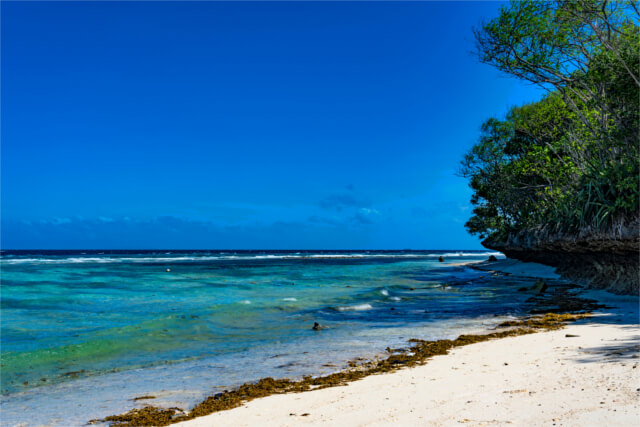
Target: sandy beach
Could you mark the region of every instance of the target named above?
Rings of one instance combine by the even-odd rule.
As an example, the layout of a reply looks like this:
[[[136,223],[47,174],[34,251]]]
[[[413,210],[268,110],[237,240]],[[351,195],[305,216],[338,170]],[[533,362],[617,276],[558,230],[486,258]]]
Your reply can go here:
[[[635,425],[640,417],[640,329],[638,323],[638,296],[615,296],[602,291],[584,292],[610,307],[560,330],[506,338],[474,344],[454,349],[447,355],[434,357],[426,365],[373,376],[343,386],[295,394],[275,395],[249,402],[240,407],[177,424],[186,427],[222,425],[246,426],[331,425],[354,426],[389,425],[527,425],[618,426]],[[506,260],[488,264],[475,264],[479,268],[532,277],[556,277],[553,269],[535,264]]]

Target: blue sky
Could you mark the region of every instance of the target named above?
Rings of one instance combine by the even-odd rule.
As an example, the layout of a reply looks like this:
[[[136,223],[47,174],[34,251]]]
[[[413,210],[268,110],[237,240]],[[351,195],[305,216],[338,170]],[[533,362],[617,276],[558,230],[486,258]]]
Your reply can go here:
[[[238,3],[206,2],[2,3],[2,220],[2,248],[285,248],[480,249],[479,239],[468,235],[463,226],[470,213],[467,182],[454,175],[461,157],[476,140],[482,120],[504,114],[508,107],[537,99],[541,92],[479,63],[473,55],[472,26],[497,14],[499,2],[363,2],[341,3],[280,2]]]

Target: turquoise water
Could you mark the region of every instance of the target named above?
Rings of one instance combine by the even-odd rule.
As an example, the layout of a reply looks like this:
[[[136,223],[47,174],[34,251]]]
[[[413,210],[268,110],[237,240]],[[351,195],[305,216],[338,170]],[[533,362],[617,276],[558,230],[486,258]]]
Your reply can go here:
[[[145,403],[190,405],[209,393],[269,375],[287,377],[330,372],[342,368],[347,360],[357,356],[374,357],[388,345],[403,345],[410,338],[444,338],[497,322],[495,316],[518,315],[525,307],[524,296],[516,291],[517,284],[499,283],[491,275],[451,264],[488,258],[489,252],[458,251],[380,252],[142,252],[76,252],[2,253],[1,377],[3,425],[53,423],[61,411],[68,415],[63,425],[75,416],[79,425],[90,419],[133,407],[132,398],[144,394],[156,394],[158,399]],[[310,329],[315,321],[328,327],[319,332]],[[437,262],[441,254],[446,262]]]

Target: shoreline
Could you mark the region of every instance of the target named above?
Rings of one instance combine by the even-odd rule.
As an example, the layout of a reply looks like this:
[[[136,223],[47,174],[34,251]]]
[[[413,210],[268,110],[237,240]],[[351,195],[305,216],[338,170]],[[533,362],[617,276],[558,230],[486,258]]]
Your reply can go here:
[[[448,354],[433,357],[427,364],[378,375],[372,375],[344,386],[301,393],[275,395],[251,401],[240,407],[177,424],[182,427],[201,427],[215,425],[316,425],[320,424],[353,425],[506,425],[634,425],[640,414],[638,392],[637,323],[624,324],[624,318],[631,322],[636,313],[624,313],[634,302],[627,302],[628,306],[611,315],[600,314],[557,330],[503,338],[452,349]]]
[[[78,322],[63,322],[51,334],[50,343],[26,340],[34,349],[14,358],[10,341],[3,355],[2,425],[84,425],[89,420],[102,418],[148,404],[158,407],[190,409],[210,395],[267,377],[299,379],[306,375],[326,375],[347,368],[349,361],[387,356],[385,349],[406,347],[408,338],[431,340],[455,338],[459,333],[478,333],[528,311],[526,295],[516,293],[517,285],[507,277],[495,277],[465,267],[447,268],[447,263],[487,259],[483,254],[460,251],[442,264],[431,253],[411,259],[347,261],[279,261],[221,262],[211,273],[211,261],[174,263],[141,267],[135,262],[108,256],[108,265],[99,264],[92,253],[80,258],[59,258],[66,266],[51,265],[44,254],[31,259],[30,263],[43,263],[37,268],[18,265],[6,268],[7,279],[41,278],[57,271],[75,271],[75,275],[51,288],[44,285],[38,299],[80,286],[84,280],[104,283],[108,289],[113,268],[126,273],[121,290],[106,299],[102,285],[94,290],[90,285],[85,292],[68,294],[82,311],[87,303],[100,303],[104,310],[87,322],[116,328],[85,330],[76,337]],[[13,311],[24,324],[39,329],[53,317],[56,305],[45,306],[41,322],[33,323],[17,310]],[[26,287],[6,289],[20,300]],[[328,327],[321,332],[311,330],[314,320]],[[148,265],[155,258],[140,254]],[[65,351],[58,358],[48,349]],[[72,305],[69,315],[77,315]],[[145,395],[156,398],[136,399]]]
[[[394,366],[383,369],[368,367],[369,372],[354,375],[352,370],[343,371],[324,377],[297,382],[286,380],[272,380],[276,383],[245,384],[243,393],[234,395],[235,391],[224,393],[209,398],[191,413],[199,417],[173,425],[194,426],[202,426],[211,423],[250,425],[263,424],[264,420],[247,421],[252,417],[245,419],[246,411],[254,406],[261,407],[261,402],[280,397],[294,396],[284,402],[284,408],[300,399],[309,400],[300,396],[314,395],[326,391],[340,394],[341,389],[375,378],[398,375],[402,372],[423,368],[421,364],[429,360],[425,367],[431,365],[433,361],[446,355],[450,351],[448,357],[459,350],[458,345],[454,345],[441,352],[430,353],[422,356],[418,364],[401,364],[401,370]],[[496,262],[487,262],[475,263],[469,267],[487,271],[532,278],[539,277],[554,279],[558,277],[552,268],[531,263],[525,263],[509,260],[501,260]],[[149,407],[147,412],[136,410],[129,413],[129,418],[120,416],[109,418],[111,422],[128,421],[134,424],[142,419],[154,419],[162,425],[186,419],[178,412],[168,412],[160,409],[156,410]],[[530,331],[525,334],[517,333],[478,339],[478,341],[490,340],[495,343],[513,339],[514,335],[523,335],[522,338],[529,336]],[[293,417],[294,411],[283,414],[287,417],[272,420],[274,424],[285,425],[295,421]],[[478,346],[479,344],[464,343],[464,348]],[[306,414],[304,420],[312,422],[314,418]],[[388,360],[397,357],[392,353]],[[305,391],[305,393],[290,393],[296,391]],[[351,421],[345,419],[344,422],[351,425]],[[331,408],[325,408],[328,413],[332,412]],[[323,390],[308,390],[322,387]],[[239,410],[240,418],[235,418]],[[279,409],[274,407],[270,413]],[[512,338],[502,338],[510,335]],[[225,400],[224,404],[218,400]]]

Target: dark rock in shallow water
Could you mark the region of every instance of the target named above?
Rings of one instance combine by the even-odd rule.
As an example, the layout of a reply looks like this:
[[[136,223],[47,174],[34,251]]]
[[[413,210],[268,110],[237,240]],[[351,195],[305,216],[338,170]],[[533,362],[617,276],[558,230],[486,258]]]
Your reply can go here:
[[[444,260],[443,256],[439,256],[438,261],[440,262],[444,262]]]
[[[536,291],[538,294],[542,294],[543,293],[548,289],[548,285],[542,280],[537,280],[532,288],[532,290]]]
[[[518,289],[518,292],[524,292],[528,291],[528,288],[526,287],[522,287]]]
[[[490,255],[488,259],[487,260],[487,261],[492,262],[498,261],[497,260],[497,259],[494,255]]]
[[[327,328],[326,326],[322,325],[321,326],[318,322],[314,322],[314,324],[312,328],[314,330],[322,330]]]

